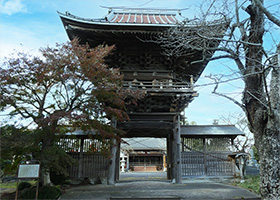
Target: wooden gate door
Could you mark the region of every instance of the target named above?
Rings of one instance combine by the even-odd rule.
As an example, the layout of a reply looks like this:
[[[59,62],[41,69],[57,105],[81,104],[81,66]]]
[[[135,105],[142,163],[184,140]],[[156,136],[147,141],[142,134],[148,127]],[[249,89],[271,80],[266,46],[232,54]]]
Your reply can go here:
[[[181,153],[182,161],[182,176],[233,176],[235,172],[235,167],[233,162],[228,156],[229,152],[210,152],[206,153],[194,152],[183,152]]]
[[[235,167],[234,162],[230,159],[228,155],[232,153],[229,150],[228,139],[224,138],[182,138],[182,150],[181,154],[182,166],[182,176],[233,176],[235,173]]]

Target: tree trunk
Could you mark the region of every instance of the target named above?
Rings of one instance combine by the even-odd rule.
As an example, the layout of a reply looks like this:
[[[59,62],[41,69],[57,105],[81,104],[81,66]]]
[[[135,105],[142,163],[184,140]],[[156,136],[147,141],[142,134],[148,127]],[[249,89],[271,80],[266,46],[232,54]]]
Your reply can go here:
[[[280,141],[279,120],[278,122],[273,119],[269,119],[264,131],[258,134],[261,137],[256,137],[256,146],[259,152],[260,158],[260,191],[263,199],[280,199],[280,145]]]
[[[251,23],[249,35],[249,43],[261,44],[259,45],[248,45],[244,47],[246,52],[246,62],[245,79],[244,77],[245,85],[243,103],[246,109],[251,132],[254,132],[255,141],[255,145],[258,150],[260,157],[260,190],[262,198],[266,200],[276,199],[280,199],[280,157],[279,159],[280,151],[280,122],[279,114],[280,116],[279,96],[280,72],[277,66],[273,69],[271,85],[270,89],[271,93],[269,98],[264,89],[264,82],[266,79],[265,73],[263,73],[262,58],[263,60],[263,48],[264,16],[261,10],[256,6],[254,0],[251,5],[245,10],[250,14],[250,19]]]
[[[54,129],[51,125],[51,127],[44,128],[41,133],[41,141],[42,145],[41,150],[39,157],[41,164],[41,176],[40,181],[42,186],[51,185],[53,185],[50,178],[50,166],[52,165],[53,161],[52,156],[56,156],[54,155],[52,155],[52,149],[54,144],[55,136],[55,127]]]
[[[110,185],[114,185],[115,183],[115,178],[116,166],[116,162],[117,146],[117,142],[115,138],[111,138],[112,143],[111,144],[111,152],[109,166],[108,171],[107,184]]]

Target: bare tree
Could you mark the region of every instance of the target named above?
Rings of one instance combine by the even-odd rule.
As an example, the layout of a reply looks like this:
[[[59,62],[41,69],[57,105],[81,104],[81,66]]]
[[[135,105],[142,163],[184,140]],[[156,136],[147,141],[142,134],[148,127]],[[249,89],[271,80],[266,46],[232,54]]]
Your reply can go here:
[[[240,102],[235,99],[217,92],[218,86],[222,80],[216,79],[214,83],[216,85],[213,92],[230,100],[242,108],[247,117],[250,131],[254,134],[255,144],[258,150],[260,156],[261,194],[263,199],[280,199],[280,193],[280,102],[280,44],[276,45],[278,38],[269,44],[269,48],[275,52],[265,49],[266,35],[270,33],[270,36],[279,37],[279,33],[268,32],[268,29],[279,28],[279,20],[276,14],[272,14],[264,5],[263,0],[242,1],[241,3],[237,0],[233,1],[231,7],[235,6],[235,10],[232,16],[227,11],[221,14],[216,11],[210,12],[218,1],[212,0],[210,6],[201,19],[187,20],[175,28],[171,29],[156,42],[162,43],[166,56],[185,57],[192,56],[191,52],[197,51],[204,55],[201,60],[192,61],[190,65],[196,62],[206,62],[219,59],[230,59],[234,61],[239,73],[239,79],[243,81],[245,86],[244,88],[242,101]],[[207,22],[207,16],[214,16],[210,13],[218,14],[224,18],[214,22]],[[215,50],[216,54],[212,55]],[[279,7],[279,3],[275,6]]]
[[[253,135],[248,128],[248,122],[246,116],[243,114],[245,113],[237,113],[233,114],[229,114],[228,116],[221,116],[219,121],[222,123],[229,124],[235,124],[241,131],[245,133],[245,136],[238,136],[234,141],[233,145],[235,149],[235,151],[242,153],[248,153],[254,143],[253,136]]]

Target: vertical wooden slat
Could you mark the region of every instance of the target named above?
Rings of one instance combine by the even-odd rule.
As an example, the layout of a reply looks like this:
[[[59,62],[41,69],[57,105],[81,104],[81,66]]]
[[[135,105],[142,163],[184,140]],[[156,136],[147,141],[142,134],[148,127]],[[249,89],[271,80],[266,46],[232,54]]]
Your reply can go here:
[[[83,163],[84,165],[83,160],[83,148],[84,140],[82,137],[80,145],[79,159],[78,164],[78,178],[81,178],[83,175]]]
[[[109,165],[108,159],[99,153],[85,153],[91,149],[89,148],[91,143],[97,147],[98,147],[98,151],[100,151],[100,142],[89,140],[90,139],[85,139],[84,142],[83,146],[78,146],[79,142],[76,141],[78,140],[68,139],[66,143],[68,143],[68,146],[72,147],[73,150],[78,149],[76,148],[80,149],[80,152],[69,152],[69,156],[70,155],[81,164],[80,171],[79,170],[79,165],[73,165],[68,168],[68,171],[71,178],[79,178],[77,177],[86,178],[84,177],[93,178],[97,178],[101,176],[105,176],[107,175],[108,163]],[[80,145],[82,145],[82,143],[80,141]]]
[[[234,164],[228,157],[229,152],[206,152],[206,153],[190,151],[184,151],[186,152],[182,152],[182,170],[183,176],[200,176],[205,175],[205,161],[206,159],[207,171],[207,175],[210,176],[230,176],[234,175]],[[193,144],[194,144],[192,140],[191,142]],[[206,158],[205,160],[203,159]]]

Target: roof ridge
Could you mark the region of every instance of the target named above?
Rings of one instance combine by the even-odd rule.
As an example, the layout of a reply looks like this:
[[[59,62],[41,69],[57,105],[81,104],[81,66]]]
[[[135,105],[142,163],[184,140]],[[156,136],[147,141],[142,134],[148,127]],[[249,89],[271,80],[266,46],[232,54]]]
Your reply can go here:
[[[100,7],[109,9],[114,10],[140,10],[138,11],[143,10],[149,10],[153,11],[151,10],[157,11],[155,10],[160,11],[175,11],[179,12],[177,11],[187,10],[188,8],[179,9],[161,8],[151,8],[153,7],[147,8],[148,7],[144,8],[130,7],[121,6],[119,7],[112,7],[104,6],[100,6]]]

